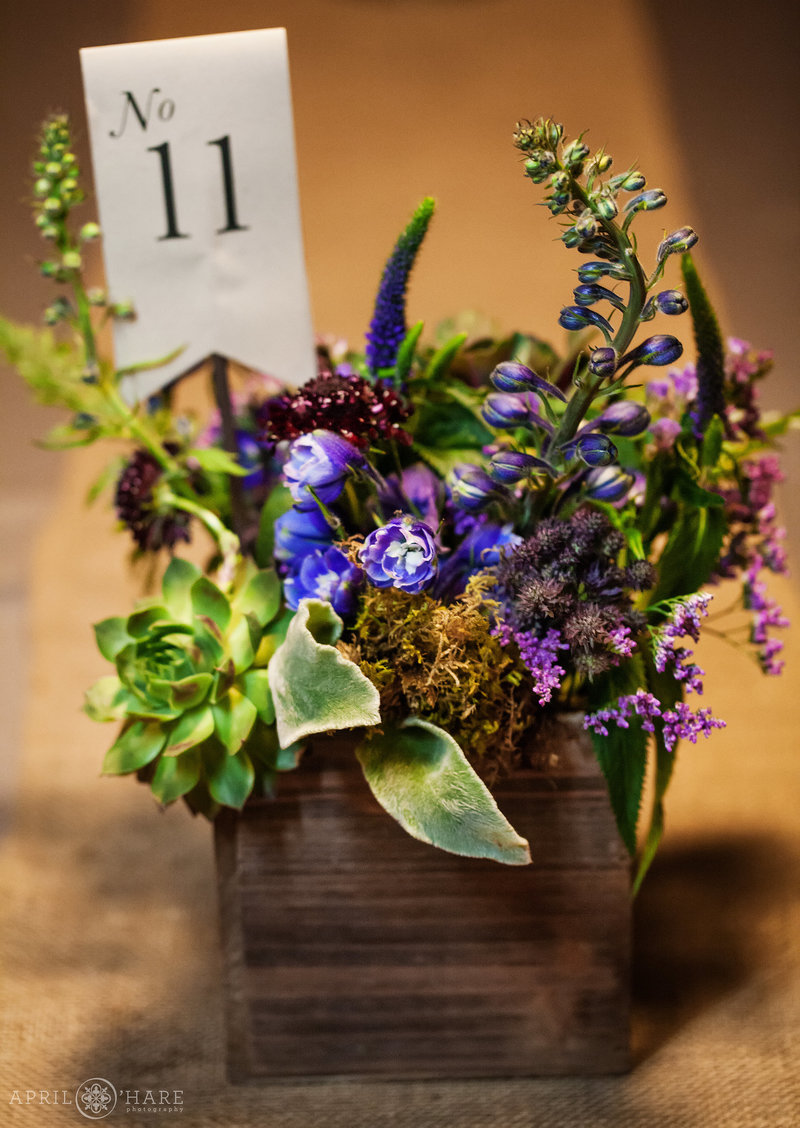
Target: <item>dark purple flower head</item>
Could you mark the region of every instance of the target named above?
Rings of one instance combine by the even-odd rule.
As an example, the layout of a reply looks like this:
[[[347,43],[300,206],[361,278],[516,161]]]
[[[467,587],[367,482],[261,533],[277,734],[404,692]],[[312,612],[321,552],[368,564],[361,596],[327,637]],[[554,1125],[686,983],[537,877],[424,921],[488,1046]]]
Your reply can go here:
[[[140,550],[155,552],[164,547],[171,549],[181,541],[188,542],[190,538],[188,527],[190,519],[188,513],[170,508],[160,508],[153,490],[163,475],[163,469],[154,457],[146,450],[139,450],[134,453],[117,480],[114,502],[119,518],[128,528]],[[167,448],[172,454],[176,449],[171,443]]]
[[[314,509],[298,509],[293,507],[274,522],[274,557],[280,561],[289,561],[306,555],[317,550],[323,550],[332,544],[333,532],[321,511],[315,505]]]
[[[337,613],[344,618],[351,617],[357,609],[358,592],[363,584],[364,578],[362,570],[354,564],[338,548],[330,547],[323,551],[318,550],[305,555],[296,568],[284,581],[284,588],[287,604],[295,611],[302,598],[316,598],[329,602]]]
[[[379,588],[394,587],[413,594],[419,593],[431,583],[437,572],[437,560],[434,531],[426,524],[404,516],[394,518],[368,535],[359,552],[359,557],[370,583]]]
[[[341,494],[347,474],[352,470],[364,467],[365,459],[358,449],[339,436],[324,430],[317,430],[295,440],[291,445],[289,457],[282,469],[296,508],[309,510],[316,507],[317,499],[326,505],[335,501]]]

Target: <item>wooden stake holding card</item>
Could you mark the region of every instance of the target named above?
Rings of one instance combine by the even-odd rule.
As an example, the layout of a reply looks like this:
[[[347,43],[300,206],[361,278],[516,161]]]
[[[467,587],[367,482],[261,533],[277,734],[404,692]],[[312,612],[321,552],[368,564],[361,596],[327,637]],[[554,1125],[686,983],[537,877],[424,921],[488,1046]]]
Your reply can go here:
[[[124,378],[122,388],[129,401],[149,396],[214,354],[231,358],[296,387],[315,374],[314,347],[302,244],[285,30],[283,28],[82,49],[81,53],[98,206],[103,233],[107,281],[113,300],[133,302],[136,319],[115,324],[116,367],[124,369],[165,356],[180,347],[181,354],[163,366]]]

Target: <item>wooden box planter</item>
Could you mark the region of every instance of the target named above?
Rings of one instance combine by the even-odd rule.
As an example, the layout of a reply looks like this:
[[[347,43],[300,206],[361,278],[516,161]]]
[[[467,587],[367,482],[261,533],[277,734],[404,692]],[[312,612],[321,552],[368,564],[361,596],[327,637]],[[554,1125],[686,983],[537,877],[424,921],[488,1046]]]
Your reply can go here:
[[[556,726],[558,765],[546,772],[525,771],[495,788],[497,802],[517,830],[531,841],[534,864],[522,868],[450,855],[411,839],[374,801],[351,750],[345,744],[321,744],[296,770],[281,777],[277,798],[249,803],[241,814],[225,811],[215,823],[221,920],[226,969],[229,1076],[236,1082],[329,1075],[399,1078],[449,1078],[618,1073],[629,1068],[630,872],[591,747],[576,715]]]

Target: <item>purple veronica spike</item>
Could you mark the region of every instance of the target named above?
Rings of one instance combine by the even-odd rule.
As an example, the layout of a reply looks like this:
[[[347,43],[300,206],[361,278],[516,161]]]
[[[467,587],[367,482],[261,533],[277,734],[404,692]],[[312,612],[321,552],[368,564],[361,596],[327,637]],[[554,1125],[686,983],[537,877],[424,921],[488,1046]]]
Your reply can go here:
[[[380,588],[394,587],[413,594],[419,593],[431,583],[437,572],[437,558],[433,531],[423,522],[414,521],[407,516],[394,518],[368,535],[359,552],[359,558],[371,584]]]
[[[363,571],[354,564],[337,548],[331,547],[324,551],[314,551],[303,557],[298,567],[283,583],[287,604],[295,611],[302,598],[316,598],[329,602],[341,617],[351,617],[357,609],[358,592],[364,581]]]
[[[365,466],[364,457],[356,447],[332,432],[321,430],[315,430],[309,434],[303,435],[291,444],[289,457],[282,470],[296,508],[308,510],[317,507],[316,498],[326,505],[335,501],[341,494],[347,474],[352,470]]]
[[[505,362],[496,366],[490,376],[491,383],[501,392],[516,392],[537,391],[547,395],[552,395],[565,403],[565,397],[561,390],[523,364],[516,362]]]

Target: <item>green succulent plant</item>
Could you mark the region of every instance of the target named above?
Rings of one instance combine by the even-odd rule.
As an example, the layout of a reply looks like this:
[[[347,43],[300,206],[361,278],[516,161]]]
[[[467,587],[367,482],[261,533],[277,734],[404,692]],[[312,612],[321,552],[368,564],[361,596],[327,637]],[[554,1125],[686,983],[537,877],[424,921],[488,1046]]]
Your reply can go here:
[[[129,618],[113,617],[96,624],[95,632],[100,652],[116,665],[116,674],[100,678],[86,694],[85,711],[96,721],[122,721],[120,734],[105,756],[103,770],[107,775],[136,773],[149,783],[156,798],[165,805],[183,797],[192,809],[212,817],[221,806],[240,808],[251,793],[268,791],[274,771],[296,766],[299,744],[282,750],[278,738],[267,664],[284,637],[290,616],[282,613],[280,581],[272,569],[258,570],[252,561],[242,565],[227,594],[191,563],[174,557],[164,574],[161,596],[140,602]]]

